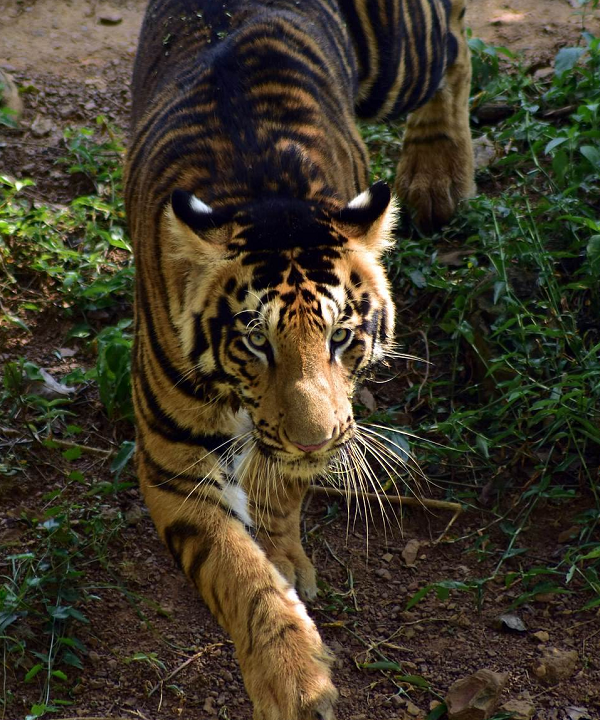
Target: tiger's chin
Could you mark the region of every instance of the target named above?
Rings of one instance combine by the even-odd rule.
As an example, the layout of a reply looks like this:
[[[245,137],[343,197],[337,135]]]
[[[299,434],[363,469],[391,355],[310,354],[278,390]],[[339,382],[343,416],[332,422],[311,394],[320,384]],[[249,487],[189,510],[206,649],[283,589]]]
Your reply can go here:
[[[330,467],[332,462],[339,457],[341,445],[324,452],[314,453],[307,453],[303,455],[293,454],[281,449],[260,443],[256,443],[255,452],[272,467],[275,472],[283,477],[309,482],[326,473]]]

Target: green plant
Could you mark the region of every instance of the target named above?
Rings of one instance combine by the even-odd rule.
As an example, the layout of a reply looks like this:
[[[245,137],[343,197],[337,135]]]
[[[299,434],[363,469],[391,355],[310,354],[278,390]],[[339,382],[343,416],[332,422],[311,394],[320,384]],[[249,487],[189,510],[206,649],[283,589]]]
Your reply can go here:
[[[479,603],[488,580],[505,570],[503,563],[526,552],[518,540],[534,508],[588,498],[595,519],[599,510],[598,468],[600,464],[600,229],[598,220],[600,188],[600,45],[598,39],[584,33],[582,47],[564,49],[557,55],[554,76],[544,81],[534,79],[510,52],[470,38],[474,67],[473,107],[492,102],[514,109],[500,124],[482,129],[503,154],[477,178],[484,187],[500,188],[472,199],[443,232],[429,240],[413,234],[402,238],[388,260],[390,274],[401,298],[399,336],[409,354],[427,358],[431,364],[412,363],[413,380],[403,391],[401,407],[389,407],[378,419],[393,428],[396,414],[412,417],[412,432],[405,440],[430,476],[449,484],[448,494],[470,505],[478,495],[476,488],[496,477],[503,491],[496,496],[500,503],[507,490],[519,494],[519,480],[526,486],[506,527],[504,550],[498,540],[493,553],[501,553],[495,569],[476,586]],[[563,559],[546,567],[552,592],[578,589],[587,593],[581,605],[590,608],[599,602],[597,543],[588,534],[567,550]],[[536,571],[525,564],[519,572],[522,593],[516,604],[538,591]],[[411,603],[433,591],[445,593],[456,581],[450,580],[422,587]],[[491,553],[480,543],[475,550],[483,560]],[[461,483],[475,488],[462,491]]]
[[[83,609],[91,596],[86,586],[85,569],[91,558],[102,562],[112,535],[121,527],[120,515],[108,522],[105,517],[71,501],[54,503],[61,496],[55,492],[47,495],[46,499],[50,504],[41,517],[25,517],[21,519],[29,538],[29,551],[6,555],[3,561],[0,591],[0,636],[4,657],[4,673],[8,668],[26,684],[36,684],[40,700],[32,706],[28,717],[39,717],[49,712],[56,712],[58,707],[72,704],[67,691],[75,684],[86,649],[78,634],[80,625],[88,622]]]

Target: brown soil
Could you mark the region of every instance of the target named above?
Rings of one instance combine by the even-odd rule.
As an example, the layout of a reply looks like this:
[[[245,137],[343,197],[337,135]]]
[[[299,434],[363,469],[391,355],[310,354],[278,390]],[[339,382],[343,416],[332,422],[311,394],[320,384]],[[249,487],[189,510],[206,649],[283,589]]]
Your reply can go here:
[[[335,677],[340,693],[338,716],[341,720],[395,720],[426,717],[431,702],[455,681],[483,667],[509,674],[502,700],[530,698],[539,720],[560,720],[574,717],[570,706],[586,707],[590,718],[600,718],[600,633],[597,614],[577,611],[585,599],[580,594],[533,597],[516,611],[528,626],[524,633],[502,632],[493,621],[524,591],[519,585],[504,587],[506,571],[554,565],[565,551],[557,539],[582,507],[539,506],[518,541],[528,552],[510,559],[496,581],[486,588],[480,608],[473,593],[454,591],[442,602],[432,592],[409,612],[404,609],[409,598],[426,584],[442,580],[467,581],[490,576],[507,541],[497,524],[491,524],[486,552],[480,544],[494,518],[483,510],[466,512],[445,542],[435,543],[449,518],[418,510],[404,511],[403,532],[386,529],[377,518],[367,526],[361,519],[347,529],[345,509],[332,518],[323,499],[312,498],[305,515],[306,543],[323,580],[323,593],[311,611],[336,657]],[[85,580],[96,599],[84,606],[90,622],[76,632],[89,650],[64,717],[207,719],[213,717],[247,720],[252,716],[231,645],[162,547],[135,489],[96,500],[108,522],[118,511],[126,514],[127,526],[107,547],[107,570],[99,563],[91,563]],[[62,130],[71,124],[90,125],[100,112],[122,128],[127,128],[128,98],[127,88],[144,0],[0,0],[0,59],[26,89],[22,134],[0,133],[0,173],[37,179],[36,195],[43,201],[63,201],[83,190],[52,161],[61,155]],[[469,0],[469,22],[476,37],[520,51],[537,67],[547,65],[560,47],[577,43],[582,19],[567,0]],[[22,517],[39,515],[47,492],[57,488],[88,504],[83,489],[65,489],[65,474],[76,468],[96,481],[111,479],[107,461],[90,454],[69,465],[51,450],[36,450],[21,437],[18,447],[6,434],[0,452],[17,452],[25,468],[0,489],[4,507],[0,521],[0,543],[12,553],[22,550],[28,534]],[[5,339],[3,359],[25,354],[58,376],[68,367],[54,352],[64,345],[65,329],[59,317],[43,317],[31,337],[14,329]],[[120,435],[104,418],[96,397],[81,396],[76,404],[77,422],[86,428],[85,443],[102,448],[112,448]],[[578,652],[576,674],[556,685],[541,685],[532,671],[545,646]],[[3,716],[7,720],[22,719],[40,694],[36,680],[24,691],[23,668],[7,667],[6,688],[16,696]],[[408,686],[389,673],[359,667],[381,659],[399,662],[405,675],[420,675],[430,682],[433,693]],[[421,542],[415,567],[407,567],[400,553],[411,538]],[[600,35],[600,20],[586,18],[586,27]],[[44,133],[30,130],[37,117],[47,121]],[[103,16],[116,16],[117,24],[102,24]],[[141,653],[160,662],[134,660]],[[547,641],[535,636],[536,631],[548,632]]]

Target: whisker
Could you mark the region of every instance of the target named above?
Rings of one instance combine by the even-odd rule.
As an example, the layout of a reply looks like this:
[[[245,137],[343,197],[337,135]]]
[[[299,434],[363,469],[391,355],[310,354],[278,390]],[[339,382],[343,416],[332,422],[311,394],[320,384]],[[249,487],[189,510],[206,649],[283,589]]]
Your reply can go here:
[[[399,465],[407,474],[419,492],[421,492],[421,478],[428,486],[430,483],[429,479],[423,472],[414,459],[412,464],[408,463],[397,453],[390,449],[386,442],[382,442],[378,437],[382,437],[377,433],[373,435],[368,433],[362,435],[363,439],[367,440],[379,449],[380,453],[397,466]],[[361,431],[366,431],[366,428],[362,428]]]

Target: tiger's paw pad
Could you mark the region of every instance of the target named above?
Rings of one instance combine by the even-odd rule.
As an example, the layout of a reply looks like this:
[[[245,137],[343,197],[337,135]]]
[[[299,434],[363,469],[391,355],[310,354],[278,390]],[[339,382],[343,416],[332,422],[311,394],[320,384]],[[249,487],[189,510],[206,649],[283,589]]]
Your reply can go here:
[[[426,144],[412,144],[405,147],[397,169],[395,190],[398,195],[412,210],[415,223],[424,232],[432,232],[447,223],[454,214],[459,203],[475,194],[472,145],[470,140],[458,142],[442,141]]]

